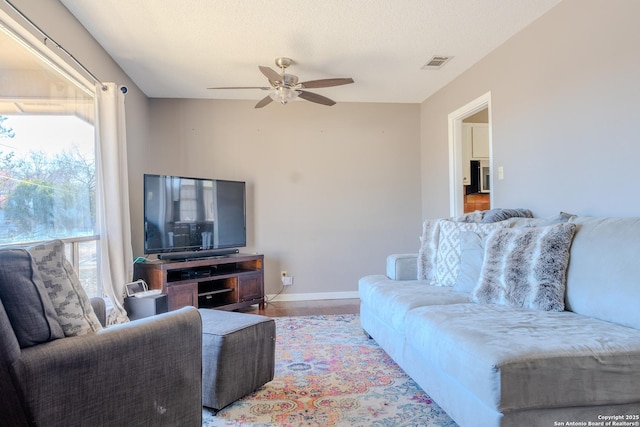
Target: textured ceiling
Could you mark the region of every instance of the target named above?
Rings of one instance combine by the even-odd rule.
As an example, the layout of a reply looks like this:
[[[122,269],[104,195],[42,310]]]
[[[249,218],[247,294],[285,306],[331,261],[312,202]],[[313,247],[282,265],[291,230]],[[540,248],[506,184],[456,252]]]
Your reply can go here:
[[[417,103],[423,101],[559,2],[559,0],[100,0],[61,0],[147,96],[174,98],[261,99],[265,93],[259,90],[206,90],[213,86],[265,86],[268,80],[258,71],[258,64],[275,68],[274,59],[279,56],[291,57],[295,62],[287,71],[300,77],[300,81],[338,77],[353,77],[355,84],[313,91],[341,102],[400,102]],[[439,70],[421,70],[422,66],[434,55],[449,55],[455,57]]]

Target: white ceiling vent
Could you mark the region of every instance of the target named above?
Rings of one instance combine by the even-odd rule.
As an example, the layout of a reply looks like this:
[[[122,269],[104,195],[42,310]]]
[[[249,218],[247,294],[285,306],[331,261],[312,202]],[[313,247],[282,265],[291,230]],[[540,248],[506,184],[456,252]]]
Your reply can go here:
[[[421,68],[424,70],[436,70],[442,68],[447,62],[453,58],[452,56],[434,56]]]

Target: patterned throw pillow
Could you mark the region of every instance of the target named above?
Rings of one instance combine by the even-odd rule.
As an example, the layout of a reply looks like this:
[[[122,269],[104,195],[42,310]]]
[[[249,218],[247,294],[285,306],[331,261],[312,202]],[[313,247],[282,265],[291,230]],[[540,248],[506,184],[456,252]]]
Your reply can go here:
[[[438,245],[439,227],[440,219],[436,219],[434,220],[426,220],[423,224],[423,230],[421,238],[421,246],[418,255],[418,280],[425,280],[430,284],[435,284],[435,276],[436,256]]]
[[[55,240],[27,248],[34,260],[48,293],[58,317],[58,321],[62,327],[65,336],[75,336],[95,332],[103,328],[94,312],[89,299],[84,290],[72,266],[65,257],[64,244],[61,240]]]
[[[476,223],[467,223],[448,220],[441,220],[439,224],[439,236],[437,246],[435,277],[437,286],[454,286],[458,277],[461,260],[460,232],[464,231],[470,231],[479,234],[487,234],[494,230],[509,226],[504,222],[492,223],[488,224]]]
[[[478,286],[472,291],[470,298],[473,302],[489,304],[494,304],[548,311],[563,311],[566,282],[566,272],[568,265],[570,248],[576,228],[574,223],[563,223],[549,226],[516,228],[497,230],[487,238],[484,261]]]

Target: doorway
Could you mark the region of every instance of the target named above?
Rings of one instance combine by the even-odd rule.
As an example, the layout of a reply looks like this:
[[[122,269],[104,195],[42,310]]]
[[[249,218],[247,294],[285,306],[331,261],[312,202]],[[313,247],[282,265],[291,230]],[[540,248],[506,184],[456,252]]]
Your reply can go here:
[[[449,114],[448,118],[449,140],[449,176],[450,198],[450,216],[458,216],[468,211],[489,209],[493,204],[492,160],[491,127],[491,96],[489,92]]]

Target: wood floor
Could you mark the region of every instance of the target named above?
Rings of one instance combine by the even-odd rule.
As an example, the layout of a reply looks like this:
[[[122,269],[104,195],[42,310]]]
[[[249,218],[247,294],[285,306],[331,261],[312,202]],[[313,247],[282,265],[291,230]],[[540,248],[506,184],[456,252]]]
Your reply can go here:
[[[241,311],[244,313],[260,314],[271,317],[294,316],[317,315],[346,314],[355,314],[359,313],[360,299],[338,299],[336,300],[289,301],[275,301],[266,303],[264,310],[259,310],[257,305]]]

